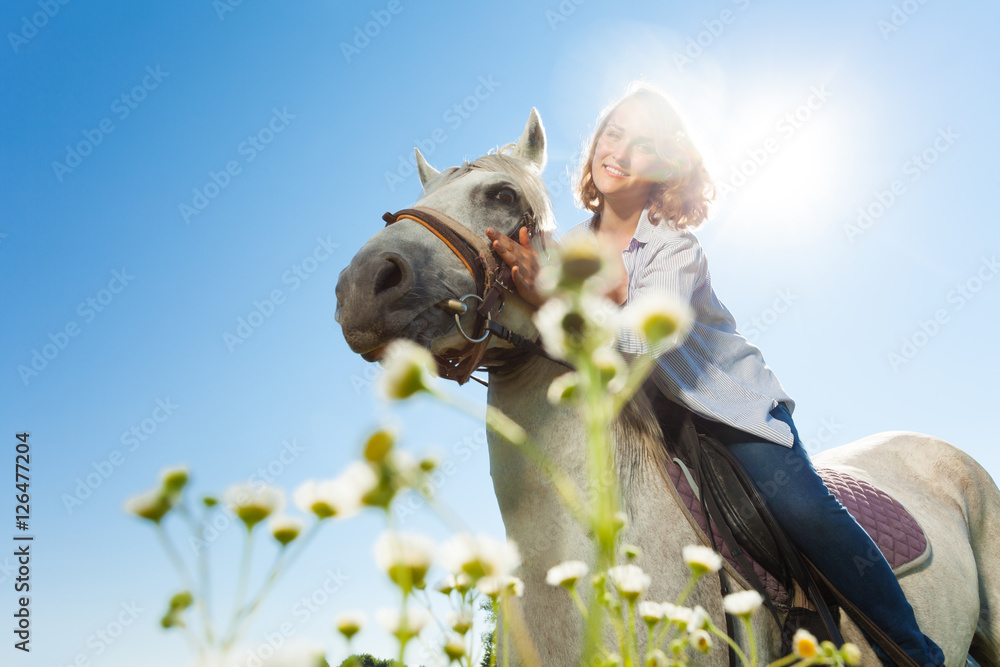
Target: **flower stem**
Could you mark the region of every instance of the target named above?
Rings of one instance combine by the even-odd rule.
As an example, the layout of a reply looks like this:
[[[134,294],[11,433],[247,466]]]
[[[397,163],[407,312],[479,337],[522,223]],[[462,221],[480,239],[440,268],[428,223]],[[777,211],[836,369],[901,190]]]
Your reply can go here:
[[[747,667],[751,664],[742,650],[729,635],[724,632],[719,631],[714,624],[709,623],[708,627],[711,633],[722,639],[724,641],[731,647],[739,658],[742,664]]]
[[[743,617],[744,624],[748,637],[751,655],[750,658],[751,664],[755,667],[758,663],[758,657],[755,634],[751,626],[751,623],[749,615]]]

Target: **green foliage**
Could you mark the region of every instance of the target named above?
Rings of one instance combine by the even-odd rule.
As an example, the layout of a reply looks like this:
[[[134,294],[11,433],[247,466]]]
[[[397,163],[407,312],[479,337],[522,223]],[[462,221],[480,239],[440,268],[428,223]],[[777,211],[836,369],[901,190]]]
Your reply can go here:
[[[494,649],[494,640],[497,623],[497,615],[491,600],[487,598],[482,598],[480,605],[480,609],[487,612],[487,616],[484,630],[480,635],[483,645],[484,652],[480,667],[491,667]]]
[[[397,661],[386,659],[383,660],[375,658],[369,654],[357,654],[349,657],[342,662],[338,667],[406,667]]]

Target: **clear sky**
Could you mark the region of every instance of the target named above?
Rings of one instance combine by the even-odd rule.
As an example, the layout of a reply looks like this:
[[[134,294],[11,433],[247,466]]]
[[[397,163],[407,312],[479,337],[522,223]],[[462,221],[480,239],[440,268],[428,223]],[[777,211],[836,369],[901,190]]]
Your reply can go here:
[[[725,197],[701,232],[717,292],[797,402],[797,427],[814,452],[884,430],[912,430],[940,436],[969,452],[998,477],[1000,461],[992,422],[999,406],[1000,238],[994,206],[1000,144],[996,2],[872,1],[808,3],[786,1],[462,3],[461,7],[406,0],[336,3],[15,0],[0,7],[0,271],[4,321],[0,367],[4,465],[14,469],[14,433],[31,432],[32,654],[15,652],[6,624],[0,663],[18,665],[176,665],[187,657],[184,642],[156,626],[166,598],[180,587],[152,532],[121,510],[125,498],[152,485],[161,467],[186,462],[198,492],[217,492],[264,469],[288,492],[304,479],[336,475],[356,455],[366,432],[386,421],[396,423],[414,452],[437,448],[454,472],[440,478],[440,496],[466,526],[501,536],[480,423],[426,402],[384,407],[370,391],[375,369],[350,352],[334,319],[336,277],[388,211],[403,208],[419,197],[418,181],[406,165],[416,144],[439,169],[516,139],[532,106],[539,108],[550,144],[546,176],[561,231],[585,217],[573,204],[567,175],[599,111],[637,77],[662,85],[684,111]],[[295,636],[326,645],[334,665],[344,656],[330,620],[340,610],[390,605],[393,596],[370,560],[380,518],[366,515],[328,528],[281,584],[252,630],[252,642],[290,621]],[[228,530],[214,545],[219,605],[232,595],[238,531]],[[0,614],[9,625],[15,602],[11,557],[0,557]],[[420,504],[402,527],[444,537],[448,527]],[[355,648],[388,657],[392,643],[375,627],[359,634]],[[334,575],[339,589],[307,615],[300,604]],[[123,603],[141,610],[110,644],[99,638],[123,614]],[[14,492],[10,471],[0,501],[13,536]],[[260,544],[255,575],[262,576],[270,548]],[[459,391],[481,403],[485,392],[469,385]],[[240,317],[260,326],[239,332]]]

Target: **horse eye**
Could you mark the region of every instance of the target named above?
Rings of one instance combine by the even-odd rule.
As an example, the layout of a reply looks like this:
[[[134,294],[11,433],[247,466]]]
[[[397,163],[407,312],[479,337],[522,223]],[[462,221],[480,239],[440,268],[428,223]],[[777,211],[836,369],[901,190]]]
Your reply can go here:
[[[504,187],[496,193],[495,198],[505,204],[513,204],[516,200],[516,194],[512,189],[508,187]]]

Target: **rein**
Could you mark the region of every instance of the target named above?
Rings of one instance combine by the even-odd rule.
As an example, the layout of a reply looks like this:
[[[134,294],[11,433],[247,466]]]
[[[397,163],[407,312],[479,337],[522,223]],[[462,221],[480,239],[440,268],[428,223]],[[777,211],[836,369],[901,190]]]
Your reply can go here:
[[[497,336],[518,349],[562,363],[548,355],[536,340],[531,340],[511,331],[491,318],[502,310],[507,293],[513,291],[510,267],[500,260],[489,243],[458,221],[444,213],[427,207],[418,206],[393,213],[386,212],[383,216],[387,226],[403,219],[413,220],[435,235],[459,258],[474,280],[477,292],[446,302],[446,307],[453,312],[458,330],[469,343],[459,350],[435,355],[440,376],[464,384],[480,366],[491,336]],[[533,213],[529,210],[523,214],[518,224],[508,237],[516,241],[522,228],[527,228],[530,239],[538,232]],[[459,318],[469,310],[465,301],[473,299],[479,302],[471,334],[464,329]]]

